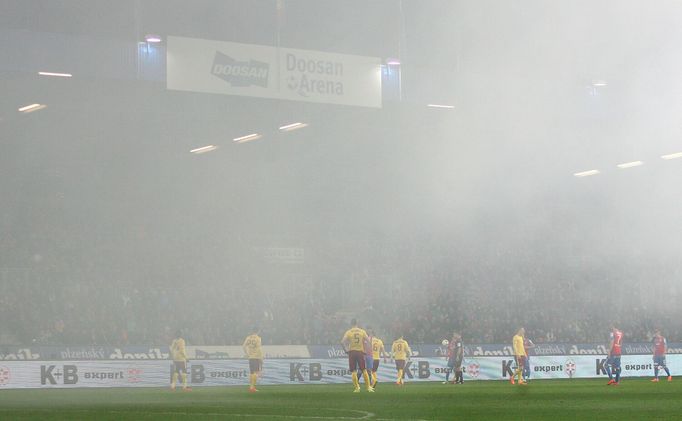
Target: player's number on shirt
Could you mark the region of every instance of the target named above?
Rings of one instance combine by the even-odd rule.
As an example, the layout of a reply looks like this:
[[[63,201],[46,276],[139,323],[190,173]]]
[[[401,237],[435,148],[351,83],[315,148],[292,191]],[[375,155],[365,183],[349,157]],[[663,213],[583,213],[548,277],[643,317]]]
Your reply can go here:
[[[360,342],[360,337],[359,333],[355,333],[354,336],[354,340],[355,344],[361,343]]]
[[[398,351],[402,351],[402,346],[401,344],[398,344],[397,343],[396,348]]]
[[[374,352],[378,352],[379,351],[378,344],[374,344],[373,346],[373,350]]]

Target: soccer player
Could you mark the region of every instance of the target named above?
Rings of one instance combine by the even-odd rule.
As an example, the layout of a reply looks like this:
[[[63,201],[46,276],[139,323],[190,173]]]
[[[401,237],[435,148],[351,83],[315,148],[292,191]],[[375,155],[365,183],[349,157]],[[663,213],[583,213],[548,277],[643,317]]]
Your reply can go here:
[[[404,385],[404,370],[406,365],[406,361],[412,354],[412,352],[407,341],[406,342],[401,334],[398,339],[393,342],[391,350],[392,359],[395,360],[395,363],[398,374],[396,384],[400,386]]]
[[[372,387],[375,388],[378,381],[377,372],[380,362],[380,358],[384,357],[384,362],[386,362],[386,356],[387,354],[384,347],[383,341],[375,336],[374,335],[374,331],[370,329],[372,356],[372,366],[371,371],[372,383]]]
[[[657,382],[659,381],[658,377],[659,369],[663,368],[668,376],[667,379],[670,383],[672,381],[672,377],[666,363],[667,343],[666,338],[662,336],[660,328],[655,330],[655,335],[653,339],[653,354],[654,372],[655,376],[652,382]]]
[[[351,320],[351,327],[344,335],[341,342],[344,349],[348,354],[349,358],[349,367],[355,388],[354,393],[360,392],[360,387],[358,378],[357,367],[361,369],[363,378],[367,387],[367,392],[375,392],[370,384],[368,375],[365,364],[365,359],[364,350],[369,338],[365,330],[359,328],[356,318]]]
[[[515,371],[510,380],[511,384],[515,384],[514,377],[518,377],[518,385],[524,385],[527,383],[523,380],[522,375],[523,368],[525,365],[525,361],[527,356],[524,345],[524,340],[525,330],[522,326],[513,338],[513,349],[516,361],[517,367]]]
[[[170,346],[170,351],[173,362],[173,368],[171,384],[171,390],[175,391],[178,377],[180,375],[182,383],[182,387],[183,391],[189,391],[192,389],[187,386],[187,358],[185,346],[185,341],[182,337],[182,333],[178,330]]]
[[[463,374],[462,370],[463,352],[463,347],[460,334],[454,332],[451,341],[449,342],[447,355],[448,361],[447,365],[448,369],[446,373],[446,379],[443,385],[448,383],[450,373],[454,371],[455,375],[455,378],[451,384],[463,384]]]
[[[373,338],[372,329],[368,327],[366,331],[368,332],[368,337],[367,341],[364,345],[364,351],[365,367],[368,373],[369,383],[370,386],[374,387],[373,382],[373,378],[371,372],[373,365],[373,361],[372,342]],[[362,371],[358,370],[358,377],[362,375]]]
[[[527,383],[530,381],[530,376],[531,372],[530,367],[530,355],[529,350],[535,347],[535,344],[528,338],[524,336],[524,347],[526,351],[526,356],[522,373],[524,381]]]
[[[261,339],[259,335],[260,331],[258,327],[254,327],[252,334],[246,337],[242,346],[243,350],[249,361],[250,377],[250,383],[249,392],[257,392],[256,385],[257,380],[261,373],[263,360],[263,354],[261,344]]]
[[[610,336],[609,350],[605,367],[607,373],[609,377],[609,381],[606,385],[618,385],[620,380],[621,368],[621,352],[623,333],[614,326],[612,326],[612,330]],[[614,372],[615,374],[615,380],[614,377]]]

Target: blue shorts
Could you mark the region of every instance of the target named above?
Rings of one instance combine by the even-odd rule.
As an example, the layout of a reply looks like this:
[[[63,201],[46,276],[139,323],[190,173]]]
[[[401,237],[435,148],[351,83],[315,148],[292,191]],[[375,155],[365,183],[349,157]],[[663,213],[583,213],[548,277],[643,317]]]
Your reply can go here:
[[[666,359],[665,355],[658,355],[653,357],[653,361],[655,366],[664,367],[666,366]]]
[[[462,359],[457,357],[453,357],[449,359],[448,358],[447,367],[448,367],[452,369],[458,369],[461,367],[462,363]]]
[[[367,371],[372,370],[372,369],[374,362],[373,357],[370,353],[370,355],[366,355],[365,358],[366,363],[365,363]]]
[[[616,368],[620,369],[621,367],[621,356],[619,355],[617,356],[610,356],[606,361],[606,365],[608,365],[612,367],[612,368]]]

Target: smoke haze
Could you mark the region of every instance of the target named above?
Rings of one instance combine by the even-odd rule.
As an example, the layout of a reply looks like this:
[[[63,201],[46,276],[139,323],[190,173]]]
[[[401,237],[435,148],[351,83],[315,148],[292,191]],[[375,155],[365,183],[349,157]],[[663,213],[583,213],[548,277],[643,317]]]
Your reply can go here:
[[[183,328],[192,344],[240,344],[253,325],[262,325],[264,343],[337,344],[351,316],[375,328],[388,339],[403,331],[411,342],[433,342],[458,329],[469,342],[508,342],[518,325],[525,325],[532,336],[557,341],[603,341],[611,323],[621,324],[630,340],[648,340],[655,325],[678,339],[682,236],[682,159],[663,160],[660,156],[682,151],[681,3],[677,1],[408,1],[283,0],[279,1],[4,1],[0,2],[0,297],[0,344],[166,344],[175,329]],[[166,90],[164,46],[143,43],[149,33],[377,57],[399,60],[400,82],[385,77],[381,109]],[[73,78],[39,77],[37,71],[70,72]],[[231,140],[255,132],[263,138],[239,145]],[[283,133],[277,127],[303,121],[306,128]],[[16,111],[33,102],[48,106],[30,113]],[[216,151],[195,155],[189,150],[215,144]],[[594,169],[600,174],[581,178],[572,174]],[[615,165],[635,161],[645,165],[623,169]],[[427,108],[428,104],[451,104],[454,108]]]

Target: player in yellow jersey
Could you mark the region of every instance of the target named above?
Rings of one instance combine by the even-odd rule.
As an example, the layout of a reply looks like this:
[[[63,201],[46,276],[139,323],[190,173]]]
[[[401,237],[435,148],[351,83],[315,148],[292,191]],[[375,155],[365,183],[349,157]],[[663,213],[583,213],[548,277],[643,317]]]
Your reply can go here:
[[[402,334],[398,339],[393,342],[391,350],[391,355],[393,360],[395,360],[396,368],[398,372],[396,384],[400,386],[404,385],[404,380],[403,380],[405,365],[406,367],[406,360],[411,356],[412,352],[407,341],[404,340]]]
[[[373,364],[371,370],[371,383],[373,388],[375,388],[378,381],[377,375],[377,371],[380,363],[380,358],[384,357],[384,362],[386,362],[386,356],[387,354],[384,347],[383,341],[375,336],[374,335],[374,331],[370,329],[369,334],[371,338],[371,347]]]
[[[523,327],[518,330],[516,334],[513,338],[513,349],[516,361],[517,367],[515,371],[510,380],[511,384],[514,384],[514,377],[516,376],[518,379],[518,385],[525,385],[526,383],[522,377],[523,370],[527,356],[525,348],[524,341],[525,330]]]
[[[173,360],[173,368],[171,384],[171,390],[175,391],[178,377],[179,374],[181,378],[183,391],[189,391],[192,389],[187,386],[187,358],[185,346],[185,341],[182,337],[181,331],[177,331],[175,337],[170,346],[171,357]]]
[[[261,344],[261,339],[259,335],[260,331],[256,326],[252,331],[253,333],[246,337],[242,346],[245,354],[249,360],[250,378],[250,383],[249,392],[257,392],[256,385],[257,380],[260,375],[262,370],[263,354]]]
[[[344,349],[348,354],[349,358],[349,369],[351,373],[355,388],[354,393],[360,392],[360,386],[357,371],[358,367],[361,369],[363,378],[367,387],[367,392],[374,392],[374,388],[370,385],[369,378],[366,368],[364,351],[369,339],[367,333],[362,329],[358,327],[357,319],[351,321],[351,327],[344,335],[341,342]]]

